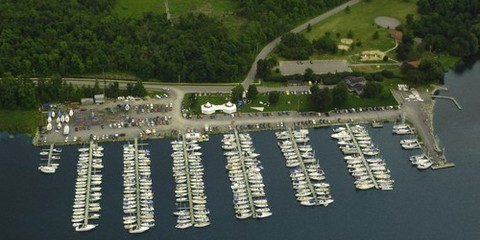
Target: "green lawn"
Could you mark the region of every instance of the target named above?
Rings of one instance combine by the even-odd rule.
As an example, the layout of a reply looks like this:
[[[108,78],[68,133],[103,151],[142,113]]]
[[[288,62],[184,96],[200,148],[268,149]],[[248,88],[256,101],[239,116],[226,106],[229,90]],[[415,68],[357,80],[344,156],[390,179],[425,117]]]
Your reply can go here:
[[[41,118],[41,114],[37,111],[33,110],[0,110],[0,132],[15,132],[28,134],[32,136],[35,135],[39,122]]]
[[[314,110],[310,103],[309,95],[284,95],[280,96],[279,102],[274,105],[268,106],[266,104],[268,101],[268,96],[265,94],[258,94],[257,99],[250,103],[246,104],[238,111],[246,113],[253,112],[257,112],[259,111],[251,108],[252,107],[264,107],[264,112],[281,111],[297,111],[306,112]],[[229,94],[222,94],[220,95],[202,96],[198,97],[198,99],[196,103],[191,110],[194,115],[201,113],[201,105],[206,103],[208,101],[213,104],[222,104],[229,100]],[[189,95],[185,95],[184,101],[184,105],[189,105]],[[262,102],[263,104],[259,103]]]
[[[322,36],[327,32],[330,32],[332,38],[338,40],[339,44],[341,38],[346,38],[348,32],[352,30],[354,40],[363,42],[361,46],[357,47],[353,50],[349,50],[344,54],[339,53],[335,55],[324,55],[316,54],[311,57],[314,59],[335,59],[342,58],[346,60],[347,56],[367,50],[377,50],[385,51],[395,46],[393,39],[391,38],[387,29],[380,28],[375,25],[374,19],[379,16],[388,16],[397,18],[403,23],[407,14],[411,13],[416,15],[416,1],[392,0],[373,0],[368,3],[362,2],[350,7],[350,13],[343,11],[327,19],[312,27],[312,31],[308,33],[305,32],[305,36],[310,40],[317,39]],[[373,41],[372,37],[375,31],[379,32],[379,38]],[[335,36],[340,32],[340,37]],[[393,53],[388,56],[394,57]]]

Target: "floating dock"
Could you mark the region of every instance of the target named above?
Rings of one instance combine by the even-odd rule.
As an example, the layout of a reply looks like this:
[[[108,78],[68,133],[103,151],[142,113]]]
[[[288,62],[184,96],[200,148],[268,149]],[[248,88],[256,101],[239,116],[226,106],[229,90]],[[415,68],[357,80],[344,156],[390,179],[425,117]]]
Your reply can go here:
[[[80,232],[89,231],[95,228],[98,224],[90,224],[89,220],[99,218],[100,204],[96,202],[101,199],[100,189],[101,179],[101,175],[96,172],[103,167],[101,162],[101,158],[103,155],[101,152],[103,148],[99,147],[92,141],[91,141],[88,148],[83,148],[79,149],[80,154],[77,169],[78,179],[77,177],[76,190],[72,220],[74,229]],[[94,160],[93,157],[97,157]],[[92,176],[92,170],[94,173]],[[80,216],[81,213],[84,216]]]
[[[320,205],[319,201],[318,200],[316,192],[313,186],[311,181],[304,163],[302,155],[299,150],[298,147],[297,143],[293,135],[291,128],[288,128],[287,130],[289,134],[290,138],[290,140],[293,144],[295,152],[297,155],[298,159],[300,163],[300,166],[302,170],[305,175],[305,179],[310,190],[316,203],[316,205]]]
[[[47,159],[39,159],[42,161],[46,161],[46,163],[44,166],[41,162],[38,168],[41,172],[48,174],[52,174],[55,173],[57,168],[59,164],[58,163],[54,163],[53,164],[54,160],[59,160],[60,158],[60,154],[61,150],[58,150],[54,148],[54,144],[51,144],[49,148],[47,149],[43,149],[40,153],[41,156],[47,156]]]
[[[198,228],[205,227],[210,225],[210,221],[208,217],[209,211],[206,207],[206,197],[204,192],[203,173],[203,166],[201,163],[201,153],[195,151],[202,149],[198,144],[198,140],[190,134],[181,134],[181,140],[173,141],[171,146],[175,153],[172,153],[173,161],[173,174],[177,184],[175,192],[176,192],[176,201],[178,205],[178,211],[174,213],[177,217],[177,223],[176,228],[183,229],[193,226]],[[181,207],[186,201],[189,207]]]
[[[188,195],[188,200],[190,215],[190,219],[192,224],[195,225],[195,221],[193,209],[193,203],[192,192],[190,175],[189,162],[189,154],[187,150],[187,145],[185,135],[184,133],[182,136],[183,151],[184,155],[185,168],[187,181],[186,180]]]
[[[360,157],[363,164],[367,170],[367,172],[373,183],[376,189],[379,189],[379,186],[371,170],[369,165],[366,160],[364,155],[360,147],[359,146],[357,141],[348,123],[344,125],[346,126],[346,127],[350,136],[355,147],[358,151],[359,157]]]
[[[140,151],[139,146],[148,145],[146,144],[139,144],[136,137],[133,145],[129,144],[124,145],[124,214],[124,227],[132,234],[144,232],[153,227],[155,223],[154,219],[153,198],[153,193],[151,189],[152,182],[150,178],[150,173],[148,151],[142,148]],[[131,189],[134,185],[135,189]]]
[[[252,211],[252,218],[256,218],[255,209],[254,205],[251,191],[250,186],[249,179],[247,175],[247,171],[245,165],[245,158],[242,149],[237,129],[234,129],[235,138],[237,150],[239,156],[242,169],[242,171],[246,187],[249,202],[251,213]]]

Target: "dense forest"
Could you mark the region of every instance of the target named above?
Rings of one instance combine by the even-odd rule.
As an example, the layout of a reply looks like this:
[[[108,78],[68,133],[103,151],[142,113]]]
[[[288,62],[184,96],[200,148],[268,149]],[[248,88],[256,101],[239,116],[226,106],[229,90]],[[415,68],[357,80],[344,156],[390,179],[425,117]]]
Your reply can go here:
[[[479,17],[480,9],[480,0],[457,0],[453,1],[437,0],[418,0],[417,4],[419,13],[422,17],[416,20],[411,15],[407,17],[407,27],[413,31],[413,35],[423,38],[423,45],[426,51],[446,52],[454,56],[463,57],[475,54],[479,51],[480,29]]]
[[[114,16],[109,13],[114,0],[95,1],[55,0],[36,1],[34,0],[18,1],[7,0],[0,3],[1,12],[0,17],[0,73],[11,72],[15,75],[46,76],[54,74],[65,76],[111,72],[134,73],[137,77],[177,81],[177,80],[196,82],[206,81],[210,82],[233,81],[238,79],[247,71],[249,55],[248,46],[231,38],[221,23],[205,15],[184,15],[175,22],[168,21],[164,15],[146,14],[140,19],[131,18],[125,19]]]
[[[220,20],[201,14],[186,13],[173,21],[167,20],[164,14],[145,13],[142,18],[124,18],[114,15],[111,10],[116,0],[25,0],[21,1],[5,0],[0,3],[0,74],[10,72],[16,76],[21,75],[37,77],[46,77],[56,73],[62,76],[77,76],[106,73],[121,73],[132,74],[141,78],[157,79],[165,81],[198,82],[234,82],[243,78],[260,46],[288,29],[297,22],[319,13],[338,4],[344,0],[297,1],[275,0],[243,0],[238,2],[239,8],[236,14],[249,20],[242,30],[238,37],[233,37]]]

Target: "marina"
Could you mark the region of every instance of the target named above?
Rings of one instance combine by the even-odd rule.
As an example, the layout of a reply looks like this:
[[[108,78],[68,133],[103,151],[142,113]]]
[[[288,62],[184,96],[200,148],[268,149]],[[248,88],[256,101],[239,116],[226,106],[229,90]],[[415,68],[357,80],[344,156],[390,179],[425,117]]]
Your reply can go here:
[[[89,220],[94,220],[100,217],[99,213],[101,209],[99,202],[101,198],[101,187],[102,177],[101,170],[103,167],[102,162],[103,152],[102,154],[103,147],[99,146],[91,140],[88,148],[82,148],[78,149],[79,153],[79,158],[77,166],[77,177],[75,189],[75,194],[72,219],[72,225],[77,232],[90,231],[99,225],[97,224],[91,224]]]
[[[203,173],[204,169],[201,160],[201,148],[195,135],[187,134],[182,134],[180,139],[171,142],[173,152],[171,156],[173,159],[173,169],[172,169],[176,184],[175,194],[177,209],[174,214],[177,218],[177,223],[174,228],[181,229],[185,229],[191,227],[202,228],[210,225],[210,221],[208,216],[210,212],[208,208],[206,208],[207,198],[204,191]]]
[[[152,184],[150,164],[150,153],[148,149],[144,149],[145,143],[139,144],[137,139],[135,138],[133,144],[125,144],[123,147],[124,168],[123,177],[124,192],[123,203],[123,209],[124,215],[123,220],[124,228],[130,233],[135,234],[144,232],[155,226]]]
[[[356,125],[352,127],[348,124],[343,127],[338,127],[333,130],[335,132],[331,136],[332,138],[337,139],[339,147],[344,154],[344,159],[347,163],[347,167],[351,175],[356,179],[354,183],[357,190],[364,190],[374,188],[382,190],[393,190],[394,179],[391,179],[390,171],[386,166],[386,164],[380,156],[380,150],[371,142],[371,138],[368,133],[365,127],[360,125]]]
[[[270,217],[272,213],[269,207],[264,188],[263,178],[261,171],[263,168],[257,158],[260,155],[254,152],[252,139],[248,133],[239,134],[237,130],[233,129],[233,134],[224,134],[223,143],[224,154],[227,159],[227,164],[226,166],[231,184],[231,188],[233,195],[233,201],[236,219],[257,218],[263,218]]]
[[[308,144],[309,138],[307,129],[293,130],[288,127],[287,131],[276,132],[276,138],[280,141],[278,144],[286,161],[287,167],[291,168],[290,175],[293,186],[296,192],[295,196],[302,206],[311,206],[320,205],[327,206],[334,201],[330,193],[329,184],[323,180],[325,180],[324,173],[315,157],[312,146]]]
[[[59,164],[57,161],[60,160],[60,155],[62,151],[61,149],[55,148],[54,149],[54,144],[50,144],[49,148],[48,149],[44,149],[40,152],[40,156],[42,157],[40,160],[40,164],[38,168],[39,171],[46,174],[51,174],[55,173],[57,168],[58,168]],[[43,157],[47,156],[47,159],[43,158]]]

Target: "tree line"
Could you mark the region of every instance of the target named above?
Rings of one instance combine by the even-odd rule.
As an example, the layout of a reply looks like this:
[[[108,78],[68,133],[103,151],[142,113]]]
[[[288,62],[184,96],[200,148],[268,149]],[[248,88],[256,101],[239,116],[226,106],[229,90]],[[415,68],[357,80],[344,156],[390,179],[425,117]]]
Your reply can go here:
[[[126,89],[120,89],[118,82],[110,83],[101,87],[97,79],[93,87],[89,85],[77,86],[68,83],[57,74],[49,78],[39,78],[35,83],[31,78],[23,76],[15,77],[10,73],[5,73],[0,80],[0,109],[35,109],[39,104],[49,102],[61,102],[65,101],[74,102],[79,102],[81,98],[92,98],[96,94],[100,94],[105,93],[106,97],[114,98],[121,96],[133,96],[144,97],[147,93],[141,80],[134,83],[128,83]]]
[[[22,1],[6,0],[0,2],[2,11],[0,25],[0,74],[10,72],[15,75],[42,77],[58,74],[62,76],[75,76],[89,74],[100,74],[104,72],[118,72],[132,74],[141,78],[152,78],[166,81],[197,82],[231,82],[243,77],[249,66],[249,61],[255,55],[248,44],[232,38],[221,22],[203,14],[191,14],[182,16],[173,22],[168,20],[164,14],[146,13],[142,18],[123,18],[110,13],[115,0],[83,0],[79,1],[71,0],[28,0]]]

